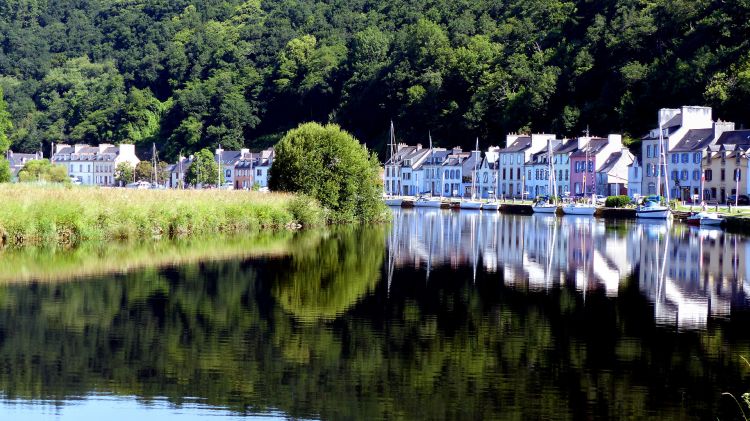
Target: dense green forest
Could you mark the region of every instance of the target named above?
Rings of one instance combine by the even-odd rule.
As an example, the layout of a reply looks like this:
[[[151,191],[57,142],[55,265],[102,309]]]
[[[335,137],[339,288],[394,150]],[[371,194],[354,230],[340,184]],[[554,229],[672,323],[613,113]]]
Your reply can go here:
[[[188,0],[6,0],[0,3],[0,80],[14,124],[10,136],[14,150],[31,151],[51,142],[135,142],[144,146],[156,142],[167,158],[220,143],[228,148],[261,147],[275,142],[285,131],[304,121],[334,122],[381,151],[390,120],[394,120],[399,138],[412,142],[425,140],[430,129],[437,144],[470,144],[477,135],[484,143],[501,144],[507,131],[543,131],[576,136],[588,125],[597,135],[620,130],[635,137],[654,124],[656,108],[686,104],[713,106],[715,116],[745,124],[750,106],[750,0],[703,1],[683,0]]]

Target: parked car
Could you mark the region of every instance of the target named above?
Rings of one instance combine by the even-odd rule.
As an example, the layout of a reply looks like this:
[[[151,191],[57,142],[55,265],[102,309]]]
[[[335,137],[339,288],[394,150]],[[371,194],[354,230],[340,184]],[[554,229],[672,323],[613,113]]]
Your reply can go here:
[[[70,176],[70,181],[72,185],[81,185],[82,183],[80,177],[76,176]]]
[[[143,181],[137,181],[139,182],[130,183],[126,185],[126,188],[141,189],[148,189],[152,186],[149,182]]]
[[[736,197],[736,195],[729,195],[727,199],[727,203],[735,204],[740,205],[750,205],[750,197],[746,195],[739,195],[739,197]]]

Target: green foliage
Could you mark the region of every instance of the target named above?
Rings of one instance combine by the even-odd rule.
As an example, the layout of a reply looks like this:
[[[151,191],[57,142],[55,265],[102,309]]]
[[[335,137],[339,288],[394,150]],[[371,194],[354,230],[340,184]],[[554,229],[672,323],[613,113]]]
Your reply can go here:
[[[622,195],[618,196],[610,196],[606,198],[605,205],[607,207],[620,208],[625,207],[631,204],[631,198],[626,195]]]
[[[126,185],[135,181],[134,176],[134,167],[130,163],[126,162],[121,162],[116,166],[114,175],[115,179],[118,183],[122,185]]]
[[[5,154],[9,150],[10,146],[10,141],[8,137],[8,132],[12,127],[11,116],[7,109],[7,105],[4,99],[4,95],[3,93],[2,86],[0,86],[0,154]]]
[[[4,157],[0,157],[0,183],[6,183],[11,181],[12,175],[11,171],[10,164]]]
[[[62,165],[52,165],[48,159],[41,159],[39,160],[33,160],[26,162],[23,168],[19,171],[18,176],[20,182],[29,182],[40,181],[58,183],[70,183],[66,167]]]
[[[211,150],[206,148],[196,153],[192,162],[186,174],[186,183],[190,185],[196,186],[200,185],[205,186],[217,186],[217,181],[224,184],[224,176],[223,171],[219,171],[219,166]]]
[[[687,104],[714,105],[714,115],[746,125],[750,101],[750,58],[745,35],[750,29],[750,8],[743,2],[716,3],[681,0],[616,0],[605,2],[582,0],[437,1],[322,2],[311,0],[261,2],[257,0],[145,2],[55,0],[48,1],[15,1],[0,6],[0,82],[14,130],[7,135],[15,151],[36,152],[39,143],[60,141],[157,143],[168,161],[220,143],[229,149],[266,144],[268,139],[305,121],[336,122],[376,149],[384,144],[389,120],[394,120],[404,140],[422,139],[430,129],[437,144],[462,143],[468,147],[477,135],[500,143],[507,132],[523,129],[577,135],[588,125],[594,133],[625,132],[637,136],[653,126],[656,109],[680,104],[665,103],[665,97]]]
[[[368,153],[367,149],[352,136],[336,125],[331,124],[324,126],[314,123],[306,123],[288,132],[276,146],[274,164],[271,169],[269,184],[270,190],[302,193],[317,199],[325,207],[332,211],[331,215],[334,219],[369,221],[383,219],[385,208],[380,197],[382,189],[379,174],[380,167],[376,158]]]
[[[281,228],[298,224],[319,225],[324,222],[324,212],[319,203],[309,198],[298,198],[293,195],[245,192],[238,194],[222,191],[180,190],[97,189],[48,186],[7,184],[0,187],[0,197],[13,197],[14,201],[6,201],[0,209],[0,240],[0,247],[57,246],[68,247],[91,241],[134,240],[188,237],[194,235],[221,234],[256,231],[262,228]]]

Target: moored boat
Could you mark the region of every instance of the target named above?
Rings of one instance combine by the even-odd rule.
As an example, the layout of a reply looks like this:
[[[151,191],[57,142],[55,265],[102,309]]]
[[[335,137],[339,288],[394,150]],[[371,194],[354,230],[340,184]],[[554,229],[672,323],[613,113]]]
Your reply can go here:
[[[670,209],[666,206],[663,206],[653,201],[647,201],[642,205],[638,206],[636,209],[636,218],[655,219],[668,219],[671,215]]]
[[[482,207],[482,202],[477,200],[462,200],[460,203],[460,209],[469,210],[480,210]]]
[[[384,201],[387,206],[391,206],[398,207],[402,206],[403,200],[403,198],[399,197],[388,197],[384,198]]]
[[[547,203],[541,203],[537,202],[532,208],[532,209],[534,213],[547,214],[554,214],[557,212],[558,206],[553,204]]]
[[[690,216],[686,219],[686,223],[690,225],[699,226],[719,226],[724,222],[724,218],[715,213],[703,212],[699,212]]]
[[[596,210],[596,206],[591,204],[579,203],[573,203],[562,206],[562,210],[564,214],[569,215],[585,215],[589,216],[593,216]]]
[[[491,211],[497,211],[500,209],[501,203],[497,201],[491,201],[484,203],[482,206],[482,210]]]
[[[443,203],[441,199],[437,198],[424,196],[420,196],[415,200],[414,205],[416,207],[426,207],[437,208],[441,207],[442,203]]]

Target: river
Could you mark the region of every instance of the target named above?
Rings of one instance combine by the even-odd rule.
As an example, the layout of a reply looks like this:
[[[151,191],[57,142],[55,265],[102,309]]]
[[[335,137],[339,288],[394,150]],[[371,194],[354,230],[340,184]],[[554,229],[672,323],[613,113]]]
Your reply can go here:
[[[663,222],[608,221],[576,217],[519,216],[490,213],[398,209],[391,225],[285,232],[241,239],[84,248],[74,251],[6,251],[0,254],[0,413],[3,419],[102,419],[157,419],[217,417],[224,419],[588,419],[592,418],[733,419],[742,416],[736,402],[722,392],[740,395],[750,390],[750,367],[742,358],[750,358],[750,265],[750,238]]]

